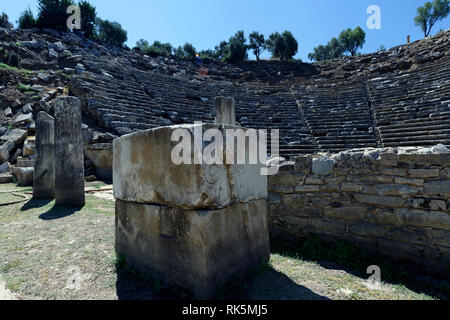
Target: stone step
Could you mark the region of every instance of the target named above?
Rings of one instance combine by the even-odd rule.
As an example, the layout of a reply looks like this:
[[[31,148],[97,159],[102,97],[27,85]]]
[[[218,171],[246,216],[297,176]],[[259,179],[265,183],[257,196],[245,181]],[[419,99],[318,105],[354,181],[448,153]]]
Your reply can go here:
[[[432,134],[428,135],[420,135],[412,136],[394,137],[390,137],[382,138],[383,143],[388,142],[394,142],[398,141],[399,142],[410,141],[414,141],[435,140],[441,140],[450,139],[450,135],[448,134]]]
[[[12,183],[14,180],[13,175],[9,173],[3,173],[1,174],[0,175],[0,184]]]
[[[408,146],[427,146],[441,144],[448,146],[450,146],[450,139],[446,139],[444,140],[426,140],[406,141],[401,141],[383,142],[384,147],[389,147]]]

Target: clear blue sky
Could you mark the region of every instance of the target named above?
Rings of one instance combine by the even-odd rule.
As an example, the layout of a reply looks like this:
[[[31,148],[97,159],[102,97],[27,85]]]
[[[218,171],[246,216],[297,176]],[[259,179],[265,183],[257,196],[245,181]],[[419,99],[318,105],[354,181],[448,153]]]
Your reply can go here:
[[[346,28],[360,26],[366,31],[366,44],[361,52],[366,53],[375,51],[382,45],[388,48],[405,43],[408,34],[413,42],[424,37],[422,31],[414,25],[413,19],[416,15],[416,8],[424,4],[426,0],[257,0],[131,0],[127,1],[109,0],[90,0],[91,4],[96,6],[98,15],[103,18],[119,22],[128,32],[128,46],[133,47],[138,39],[144,38],[151,42],[158,40],[177,46],[189,41],[199,50],[213,48],[222,40],[226,40],[238,30],[244,30],[247,36],[253,29],[267,35],[275,31],[290,30],[299,42],[299,52],[297,57],[309,62],[307,56],[318,44],[324,44]],[[1,11],[5,11],[10,17],[11,21],[15,22],[23,9],[29,6],[35,13],[37,9],[37,0],[2,0]],[[365,24],[369,16],[366,11],[370,5],[378,5],[381,9],[381,30],[369,30]],[[450,16],[436,25],[431,33],[436,34],[440,29],[450,29]],[[253,54],[249,54],[250,58],[254,58]]]

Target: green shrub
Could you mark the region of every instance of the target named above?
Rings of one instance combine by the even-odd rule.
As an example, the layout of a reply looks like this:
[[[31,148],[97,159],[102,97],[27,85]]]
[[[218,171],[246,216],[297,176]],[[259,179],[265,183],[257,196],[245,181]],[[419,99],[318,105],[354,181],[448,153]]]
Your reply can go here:
[[[272,33],[266,41],[266,46],[268,50],[272,53],[272,57],[280,59],[282,61],[291,60],[297,54],[298,50],[298,42],[290,31],[286,31],[281,34],[277,33],[279,32]]]
[[[36,22],[36,26],[41,29],[45,28],[59,30],[67,30],[67,19],[71,16],[67,12],[68,7],[75,4],[72,0],[39,0],[38,5],[38,16]]]
[[[118,46],[123,46],[127,39],[127,33],[118,22],[112,22],[107,20],[103,20],[98,17],[96,21],[97,25],[97,36],[99,40],[105,43]]]
[[[13,26],[9,21],[9,19],[6,13],[2,13],[0,16],[0,26],[1,28],[5,28],[9,29],[13,28]]]
[[[87,38],[95,39],[96,37],[96,21],[97,19],[96,8],[91,5],[88,1],[84,0],[78,3],[79,9],[80,7],[81,21],[81,29],[84,33]]]
[[[18,28],[21,29],[31,29],[36,27],[36,20],[30,8],[29,8],[24,11],[21,14],[17,22],[18,24]]]

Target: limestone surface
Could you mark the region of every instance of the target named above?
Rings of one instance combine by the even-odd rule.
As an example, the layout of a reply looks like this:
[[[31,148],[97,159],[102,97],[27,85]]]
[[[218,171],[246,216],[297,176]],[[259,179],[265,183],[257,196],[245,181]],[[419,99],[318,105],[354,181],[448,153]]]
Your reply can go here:
[[[40,112],[37,117],[36,132],[36,150],[35,169],[33,189],[33,197],[36,199],[53,199],[55,194],[55,141],[54,118],[44,112]]]
[[[127,135],[114,140],[113,178],[114,182],[114,194],[116,199],[140,203],[149,203],[165,205],[172,207],[191,209],[222,208],[235,204],[261,199],[267,197],[267,177],[261,175],[262,164],[209,165],[205,163],[199,164],[194,164],[194,143],[194,136],[198,130],[217,129],[225,135],[225,129],[235,129],[239,127],[208,124],[201,125],[186,125],[158,128]],[[172,157],[172,150],[180,142],[171,142],[172,133],[178,129],[185,129],[192,142],[191,149],[191,164],[174,164]],[[249,148],[246,148],[246,159],[249,155]]]
[[[140,204],[116,200],[116,252],[126,257],[127,262],[143,271],[159,277],[169,284],[181,286],[195,293],[198,298],[209,298],[234,275],[245,273],[248,269],[257,265],[263,261],[268,261],[270,256],[267,209],[265,200],[261,199],[219,210],[186,210],[154,205]]]
[[[73,97],[65,97],[56,99],[53,105],[55,121],[55,197],[57,206],[84,206],[85,202],[84,183],[84,173],[83,146],[81,122],[81,114],[80,99]]]

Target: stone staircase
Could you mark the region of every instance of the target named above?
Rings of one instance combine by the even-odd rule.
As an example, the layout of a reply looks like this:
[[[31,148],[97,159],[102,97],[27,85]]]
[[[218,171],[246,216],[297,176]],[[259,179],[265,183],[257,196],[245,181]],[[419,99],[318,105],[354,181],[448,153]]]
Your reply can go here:
[[[276,129],[280,130],[280,154],[288,158],[299,154],[317,151],[313,143],[313,139],[307,126],[302,120],[288,86],[275,86],[259,83],[239,85],[223,81],[200,81],[148,71],[139,70],[128,66],[104,65],[95,58],[91,60],[85,59],[84,63],[88,71],[72,79],[71,92],[81,98],[84,113],[93,118],[102,126],[120,135],[161,126],[186,123],[192,123],[196,121],[214,122],[213,100],[217,95],[233,96],[236,101],[236,115],[238,123],[245,127],[270,130]],[[269,141],[268,145],[269,151],[271,146]]]
[[[258,64],[230,68],[230,77],[226,78],[225,66],[216,66],[211,69],[211,76],[195,76],[195,68],[189,64],[174,70],[176,62],[166,59],[166,69],[160,66],[153,69],[151,60],[133,55],[129,58],[124,55],[108,59],[101,55],[85,54],[82,63],[87,71],[74,77],[70,86],[71,93],[81,98],[84,114],[112,133],[119,135],[162,126],[186,123],[214,121],[213,101],[216,96],[233,96],[236,101],[236,115],[238,123],[245,127],[270,130],[280,129],[280,154],[287,158],[319,151],[334,152],[355,148],[401,146],[425,146],[439,144],[450,145],[450,92],[450,60],[447,52],[450,44],[442,38],[433,38],[411,44],[417,51],[409,50],[407,46],[399,46],[388,51],[356,58],[352,66],[349,58],[343,59],[343,75],[332,74],[333,63],[329,64],[326,73],[322,64],[315,65],[322,74],[306,76],[298,81],[270,81],[279,74],[283,77],[295,76],[296,70],[289,76],[289,65],[274,65],[266,70]],[[257,75],[257,80],[242,81],[246,76]],[[239,67],[244,74],[239,76]]]
[[[374,133],[374,125],[368,105],[368,99],[363,84],[354,82],[332,83],[328,82],[326,83],[317,83],[309,85],[294,85],[292,89],[292,94],[296,97],[298,106],[302,111],[309,127],[321,151],[337,152],[349,149],[365,147],[377,147],[376,137]]]
[[[368,80],[368,88],[371,94],[373,107],[379,127],[383,146],[387,147],[400,146],[426,146],[438,144],[450,145],[450,59],[442,59],[439,63],[435,63],[417,66],[414,71],[395,73],[390,73],[384,76]]]

